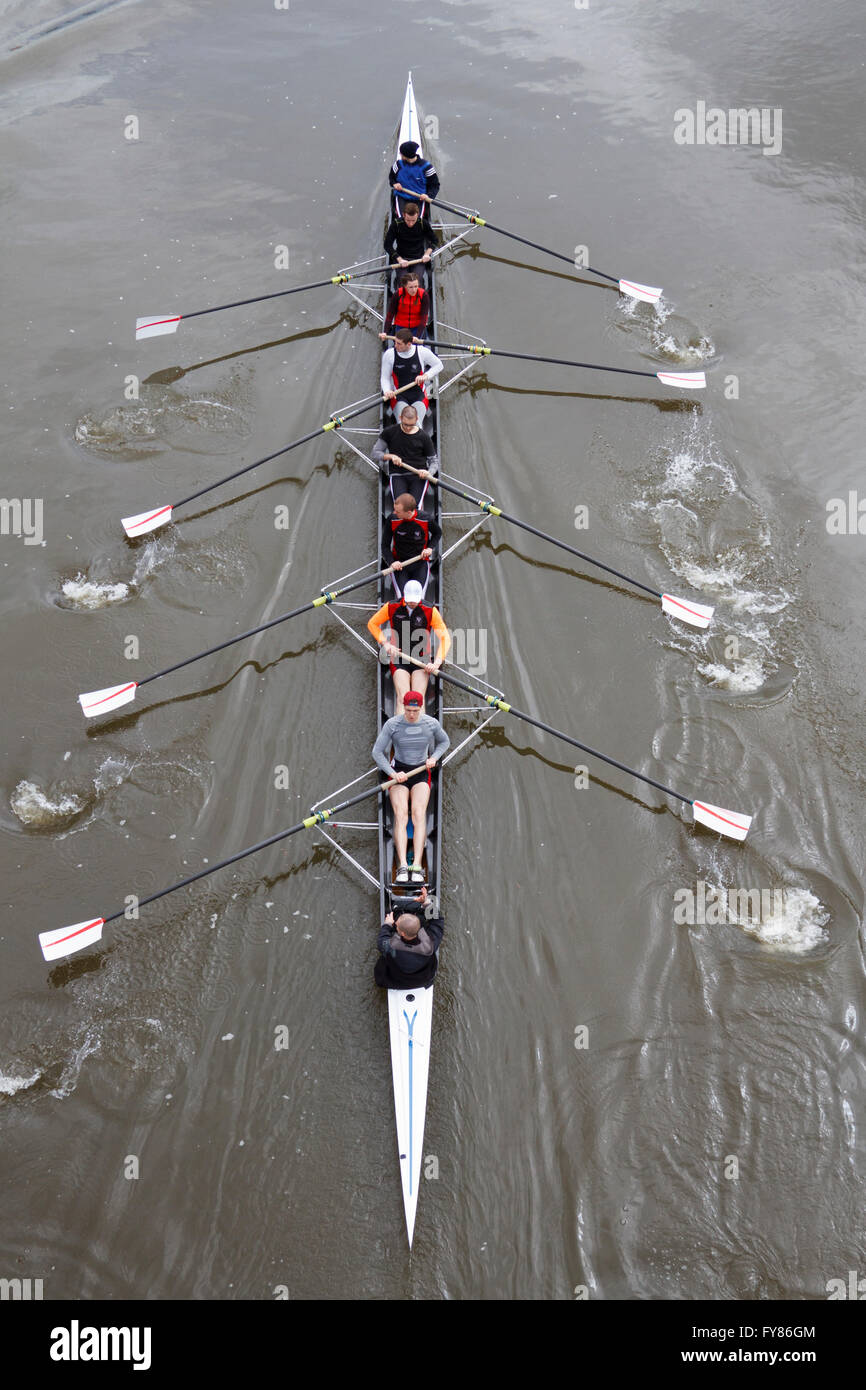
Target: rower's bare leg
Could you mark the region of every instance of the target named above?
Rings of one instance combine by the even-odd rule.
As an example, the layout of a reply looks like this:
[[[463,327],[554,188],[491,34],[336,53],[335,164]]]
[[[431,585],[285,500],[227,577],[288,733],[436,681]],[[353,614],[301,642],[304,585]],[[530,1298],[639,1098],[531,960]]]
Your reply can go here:
[[[395,693],[395,715],[402,713],[403,707],[403,699],[410,687],[410,682],[411,676],[409,671],[404,669],[399,668],[394,671],[392,679]]]
[[[411,798],[413,833],[413,863],[419,868],[423,867],[423,856],[426,843],[426,829],[427,809],[430,792],[430,787],[426,781],[417,784],[411,788]]]
[[[396,860],[396,864],[398,869],[407,862],[407,833],[410,789],[403,784],[390,788],[389,794],[393,811],[393,838]]]
[[[425,704],[424,708],[426,708],[426,691],[429,679],[428,673],[424,671],[415,669],[412,673],[411,678],[411,688],[420,692],[425,698]]]

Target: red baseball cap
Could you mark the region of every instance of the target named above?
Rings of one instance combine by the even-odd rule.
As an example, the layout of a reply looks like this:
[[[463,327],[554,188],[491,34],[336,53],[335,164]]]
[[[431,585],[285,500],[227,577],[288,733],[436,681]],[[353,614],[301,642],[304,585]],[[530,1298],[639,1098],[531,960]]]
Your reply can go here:
[[[409,705],[415,705],[422,706],[424,702],[424,698],[420,691],[410,690],[405,695],[403,699],[404,706]]]

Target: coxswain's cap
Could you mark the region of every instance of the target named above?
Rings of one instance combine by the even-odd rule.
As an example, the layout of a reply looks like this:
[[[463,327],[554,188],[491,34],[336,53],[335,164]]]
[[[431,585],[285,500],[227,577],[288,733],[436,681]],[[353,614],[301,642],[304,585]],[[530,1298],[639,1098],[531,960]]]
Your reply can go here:
[[[411,580],[406,583],[404,590],[404,598],[406,602],[413,603],[420,603],[423,597],[423,590],[419,581]]]
[[[399,146],[399,153],[410,159],[415,157],[419,150],[419,146],[417,142],[411,141],[406,141]]]
[[[422,706],[424,702],[424,697],[420,691],[410,690],[404,695],[403,702],[404,706]]]

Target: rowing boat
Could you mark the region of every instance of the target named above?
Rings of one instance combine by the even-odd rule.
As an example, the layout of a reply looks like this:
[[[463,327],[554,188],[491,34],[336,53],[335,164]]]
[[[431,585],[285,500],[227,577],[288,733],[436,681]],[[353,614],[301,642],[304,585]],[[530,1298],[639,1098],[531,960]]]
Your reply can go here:
[[[409,990],[388,990],[389,1032],[398,1149],[408,1241],[411,1250],[420,1181],[426,1112],[434,988],[432,984],[426,988]],[[436,770],[428,806],[424,869],[429,892],[438,900],[441,886],[441,844],[442,776]],[[394,858],[390,801],[383,797],[379,803],[379,863],[381,920],[390,909],[396,869]],[[411,140],[421,145],[421,134],[410,72],[403,105],[398,144]],[[395,713],[394,690],[388,665],[380,662],[378,684],[378,730]],[[379,486],[378,542],[381,554],[382,534],[393,505],[389,479],[382,473]],[[441,721],[443,700],[441,681],[431,680],[427,687],[426,712]],[[433,396],[423,427],[430,431],[441,460],[438,402]],[[441,607],[441,564],[433,566],[424,602]],[[424,503],[425,512],[441,523],[440,490],[429,488]],[[432,263],[428,268],[428,290],[431,306],[431,337],[436,338],[435,276]],[[382,579],[379,588],[380,605],[396,598],[389,579]],[[382,427],[394,421],[389,406],[383,403]],[[414,891],[403,886],[395,893],[404,894]],[[410,819],[409,840],[411,857],[412,828]],[[386,304],[391,286],[385,283]]]

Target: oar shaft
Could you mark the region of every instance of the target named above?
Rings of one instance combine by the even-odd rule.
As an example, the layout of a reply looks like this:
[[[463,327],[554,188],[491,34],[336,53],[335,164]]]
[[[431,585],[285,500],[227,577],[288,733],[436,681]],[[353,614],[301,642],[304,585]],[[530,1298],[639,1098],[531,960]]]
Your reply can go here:
[[[312,440],[321,434],[337,429],[347,421],[381,404],[382,397],[377,395],[373,400],[331,420],[297,440],[265,457],[257,460],[210,484],[172,504],[172,511],[192,501],[266,463],[275,459]],[[397,395],[413,387],[415,382],[410,382],[393,394]]]
[[[516,708],[509,703],[440,670],[441,679],[483,700],[490,706],[512,715],[593,756],[647,784],[689,805],[694,804],[692,799],[578,740],[566,733]],[[401,651],[400,657],[422,668],[425,662]]]
[[[512,232],[475,215],[466,213],[461,210],[438,199],[429,199],[432,203],[466,219],[470,224],[486,227],[511,239],[538,250],[567,263],[574,269],[579,269],[572,258]],[[580,267],[613,283],[618,285],[618,279],[590,266]]]
[[[138,900],[137,907],[141,908],[228,866],[254,854],[303,830],[332,819],[335,814],[383,792],[398,784],[395,777],[383,783],[379,783],[329,808],[315,812],[300,822],[270,837],[145,898]],[[125,908],[103,918],[103,923],[108,923],[126,915]],[[422,764],[406,773],[407,779],[415,774],[424,770],[426,765]]]
[[[276,617],[249,630],[197,654],[187,658],[144,678],[137,683],[139,688],[153,681],[256,635],[297,616],[320,607],[329,605],[341,596],[373,582],[393,572],[393,566],[384,569],[332,591],[325,591],[313,601],[308,602],[289,612]],[[403,562],[404,569],[417,563],[423,558],[419,555]]]
[[[311,282],[304,285],[228,303],[180,315],[183,320],[245,306],[332,285],[339,285],[355,280],[383,273],[391,269],[404,269],[395,262],[366,270],[354,272],[342,272],[317,282]],[[409,262],[406,265],[416,265],[421,263],[421,257],[417,260]]]
[[[492,355],[519,360],[586,369],[633,375],[655,379],[657,374],[653,372],[615,367],[594,363],[552,358],[542,356],[519,353],[485,347],[476,349],[470,345],[429,340],[428,346],[449,349],[473,356],[488,356]]]
[[[517,526],[538,537],[543,539],[560,548],[640,589],[658,599],[662,597],[661,593],[570,545],[551,535],[505,512],[491,503],[477,498],[466,492],[442,481],[437,477],[433,477],[429,480],[435,485],[476,505],[481,512],[495,516]],[[401,468],[418,473],[422,471],[404,463]]]

